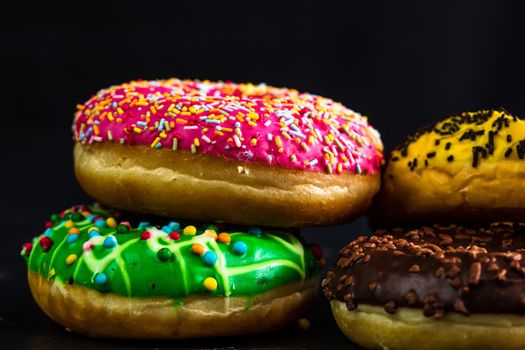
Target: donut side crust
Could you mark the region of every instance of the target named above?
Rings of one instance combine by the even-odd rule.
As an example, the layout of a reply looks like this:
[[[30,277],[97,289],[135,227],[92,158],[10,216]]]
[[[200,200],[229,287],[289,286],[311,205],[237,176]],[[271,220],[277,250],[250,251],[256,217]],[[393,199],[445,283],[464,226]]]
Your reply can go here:
[[[317,277],[285,286],[251,297],[233,297],[227,298],[194,296],[178,300],[157,297],[141,298],[130,298],[110,293],[103,294],[85,287],[60,283],[51,281],[36,273],[28,271],[29,285],[34,298],[43,311],[53,320],[74,332],[94,337],[113,338],[158,339],[176,339],[213,336],[223,336],[263,332],[279,329],[298,319],[316,296],[319,282]]]
[[[490,162],[482,163],[475,168],[467,167],[442,167],[424,168],[411,171],[396,164],[385,171],[382,188],[374,204],[372,215],[373,224],[378,227],[385,226],[431,222],[438,223],[457,223],[511,221],[522,221],[525,214],[525,196],[521,195],[525,192],[525,165],[514,161],[502,160],[498,162]]]
[[[397,309],[395,314],[389,314],[382,307],[363,304],[353,311],[348,311],[344,302],[332,299],[331,306],[334,317],[341,331],[354,342],[368,349],[387,349],[391,350],[400,349],[412,350],[479,349],[495,350],[522,349],[525,342],[525,317],[520,315],[498,314],[472,314],[468,316],[454,313],[448,314],[439,319],[425,317],[419,309],[401,308]]]
[[[335,175],[284,168],[257,163],[247,163],[203,154],[152,148],[144,146],[133,146],[107,143],[84,145],[76,143],[74,151],[76,177],[85,191],[99,201],[119,209],[189,219],[212,220],[237,224],[283,227],[294,227],[328,225],[348,222],[364,213],[370,205],[373,196],[379,189],[380,175],[348,174]]]

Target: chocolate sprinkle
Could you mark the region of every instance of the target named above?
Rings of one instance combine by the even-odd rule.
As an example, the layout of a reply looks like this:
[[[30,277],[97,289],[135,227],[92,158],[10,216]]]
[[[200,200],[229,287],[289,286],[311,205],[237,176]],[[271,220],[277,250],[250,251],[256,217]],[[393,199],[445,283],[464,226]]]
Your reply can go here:
[[[329,300],[342,300],[352,311],[361,303],[385,307],[385,312],[394,313],[398,307],[420,308],[425,316],[439,318],[449,312],[455,312],[467,315],[475,313],[494,313],[525,314],[525,232],[525,224],[512,224],[501,223],[483,227],[441,226],[423,227],[414,230],[398,229],[376,231],[371,237],[361,236],[342,249],[336,267],[330,271],[322,284],[325,295]],[[341,280],[341,276],[352,276],[352,283],[346,285]],[[365,261],[364,256],[371,256]]]

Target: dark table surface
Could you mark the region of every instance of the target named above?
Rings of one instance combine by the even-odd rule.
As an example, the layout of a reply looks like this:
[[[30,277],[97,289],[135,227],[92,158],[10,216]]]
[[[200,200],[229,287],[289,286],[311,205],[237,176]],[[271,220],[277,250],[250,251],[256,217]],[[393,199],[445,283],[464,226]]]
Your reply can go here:
[[[2,232],[0,244],[0,349],[72,349],[76,350],[96,348],[103,349],[167,349],[172,348],[215,349],[307,349],[329,348],[334,349],[358,349],[339,330],[331,314],[329,304],[320,292],[317,300],[307,317],[311,324],[309,330],[301,330],[295,324],[282,331],[267,334],[177,341],[137,341],[92,339],[68,332],[48,318],[38,307],[31,296],[26,279],[26,266],[19,254],[21,244],[43,231],[43,224],[50,214],[75,204],[91,202],[76,183],[72,169],[72,155],[69,134],[57,128],[56,132],[50,131],[28,135],[34,142],[21,144],[12,151],[4,155],[4,164],[10,164],[2,170],[1,192],[2,196],[0,228]],[[330,265],[334,260],[339,249],[357,235],[368,232],[366,220],[361,219],[351,225],[301,230],[307,242],[315,242],[322,246],[324,254]],[[3,141],[17,143],[16,135],[6,136]],[[327,273],[324,267],[322,275]]]

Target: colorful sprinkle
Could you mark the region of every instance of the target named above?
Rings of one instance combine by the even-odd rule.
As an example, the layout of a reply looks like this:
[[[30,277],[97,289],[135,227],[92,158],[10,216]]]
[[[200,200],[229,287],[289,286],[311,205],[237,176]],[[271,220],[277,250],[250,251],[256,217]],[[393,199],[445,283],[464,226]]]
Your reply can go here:
[[[173,221],[168,224],[168,225],[172,231],[176,231],[180,230],[180,224],[177,222]]]
[[[77,255],[75,254],[70,254],[66,259],[66,264],[68,265],[72,265],[77,259]]]
[[[143,232],[142,232],[140,237],[141,237],[142,240],[147,240],[151,238],[151,233],[149,231],[145,231]]]
[[[231,238],[230,234],[226,233],[227,232],[223,232],[218,235],[218,241],[222,243],[229,243],[231,242]]]
[[[233,251],[237,254],[242,255],[246,253],[247,251],[247,246],[245,242],[241,241],[236,241],[233,245]]]
[[[117,227],[117,223],[115,219],[112,217],[110,217],[106,219],[106,225],[110,228],[115,228]]]
[[[203,285],[207,290],[212,291],[216,290],[218,286],[217,280],[215,278],[211,277],[207,277],[203,282]]]
[[[68,244],[71,244],[78,240],[79,236],[78,234],[70,234],[68,235],[66,240]]]
[[[138,229],[142,229],[141,230],[145,229],[150,226],[149,222],[140,222],[138,226]]]
[[[179,233],[177,232],[173,232],[169,234],[169,237],[174,240],[180,240],[181,237]]]
[[[69,220],[64,223],[64,227],[69,229],[70,228],[74,227],[75,225],[73,221],[71,220]]]
[[[94,281],[97,285],[102,286],[106,284],[108,280],[108,279],[107,275],[101,272],[99,273],[97,273],[94,278]]]
[[[106,221],[102,219],[99,219],[95,221],[94,224],[97,228],[105,228],[107,226]]]
[[[292,90],[260,85],[170,79],[162,81],[135,81],[106,89],[93,96],[75,115],[74,132],[76,141],[86,145],[96,142],[111,142],[114,138],[124,144],[137,144],[150,146],[154,148],[168,147],[172,149],[206,153],[244,161],[260,161],[285,167],[320,172],[333,168],[353,173],[359,168],[354,165],[359,162],[361,172],[378,173],[382,159],[382,145],[377,132],[370,127],[366,118],[338,103],[322,97]],[[332,146],[337,149],[328,168],[323,149]]]
[[[217,261],[217,255],[214,251],[210,250],[205,253],[204,252],[203,259],[205,264],[210,266],[214,265]]]
[[[116,237],[112,235],[108,235],[104,240],[104,247],[108,249],[114,248],[118,243]]]
[[[193,253],[197,255],[201,255],[203,254],[205,250],[204,246],[198,243],[193,243],[191,247]]]
[[[162,261],[168,261],[172,258],[173,254],[171,250],[168,248],[164,247],[159,250],[157,254],[159,259]]]
[[[40,239],[39,243],[43,251],[45,252],[49,251],[52,245],[53,245],[53,241],[50,237],[46,236],[45,236]]]
[[[197,231],[196,227],[189,225],[191,226],[186,226],[183,230],[183,234],[186,235],[195,235]]]

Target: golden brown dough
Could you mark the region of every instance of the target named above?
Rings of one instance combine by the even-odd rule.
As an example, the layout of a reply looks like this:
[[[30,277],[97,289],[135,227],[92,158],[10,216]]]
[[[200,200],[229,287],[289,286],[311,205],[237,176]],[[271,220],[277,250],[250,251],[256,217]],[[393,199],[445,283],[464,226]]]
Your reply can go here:
[[[253,297],[185,297],[183,306],[175,306],[173,299],[156,297],[144,298],[131,298],[109,293],[105,294],[80,286],[52,282],[36,273],[29,271],[28,276],[30,288],[37,303],[49,317],[72,331],[95,337],[122,338],[186,338],[212,336],[221,336],[262,332],[281,328],[298,319],[304,310],[313,300],[317,292],[319,278],[314,278],[275,289]]]
[[[211,220],[238,224],[283,227],[295,227],[325,225],[347,222],[359,216],[367,210],[373,196],[379,189],[379,175],[357,175],[351,174],[333,175],[269,166],[257,163],[247,163],[197,153],[193,154],[183,151],[174,152],[168,149],[153,149],[149,147],[103,143],[87,145],[76,144],[74,152],[76,176],[80,184],[89,195],[110,206],[120,209],[188,219]]]

